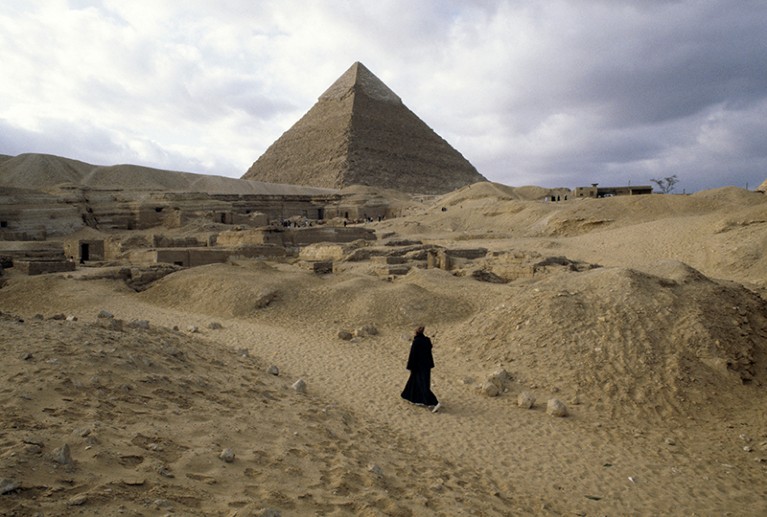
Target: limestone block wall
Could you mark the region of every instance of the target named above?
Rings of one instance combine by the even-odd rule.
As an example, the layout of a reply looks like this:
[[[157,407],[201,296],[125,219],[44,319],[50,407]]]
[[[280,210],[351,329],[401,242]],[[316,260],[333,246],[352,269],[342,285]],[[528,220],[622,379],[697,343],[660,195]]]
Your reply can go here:
[[[535,270],[535,264],[544,258],[538,252],[533,252],[509,250],[510,251],[495,252],[488,255],[482,263],[494,274],[507,281],[513,281],[522,278],[533,278]]]
[[[267,229],[247,229],[243,230],[239,230],[225,231],[218,234],[216,241],[218,246],[227,247],[235,247],[266,244],[270,242],[276,244],[281,244],[281,239],[269,239],[268,236],[276,232],[271,232]]]
[[[267,214],[260,212],[253,212],[244,214],[236,213],[233,214],[232,224],[253,227],[261,227],[269,225],[269,218]]]
[[[253,246],[240,248],[193,248],[179,249],[173,248],[163,249],[137,250],[129,253],[128,258],[131,263],[139,265],[146,265],[158,263],[165,263],[188,267],[193,267],[217,263],[225,263],[231,258],[256,258],[260,257],[269,258],[286,257],[286,252],[283,248],[272,246]]]
[[[337,243],[348,242],[352,242],[356,240],[376,240],[376,236],[374,231],[363,227],[311,227],[309,228],[293,228],[285,229],[282,233],[283,241],[283,245],[288,246],[302,246],[315,243],[326,242],[333,242]]]
[[[157,255],[156,262],[170,263],[187,267],[192,267],[216,263],[222,263],[226,261],[230,255],[226,250],[200,249],[159,249],[155,251]]]
[[[205,242],[200,242],[197,238],[192,236],[180,237],[171,237],[161,234],[154,234],[152,237],[152,247],[159,248],[176,248],[199,247],[204,246]]]
[[[24,274],[31,275],[35,275],[60,272],[74,271],[76,267],[75,263],[67,260],[48,261],[38,260],[20,260],[18,261],[14,261],[14,267]]]
[[[448,256],[455,258],[459,258],[471,260],[481,258],[486,256],[488,251],[486,248],[450,248],[445,250]]]
[[[218,236],[217,241],[218,246],[238,246],[258,244],[269,244],[294,247],[320,243],[346,243],[358,240],[376,240],[375,231],[361,227],[342,227],[316,226],[305,228],[293,228],[273,227],[221,232]]]
[[[202,192],[153,192],[112,189],[75,188],[63,190],[55,195],[15,188],[0,188],[0,240],[42,240],[51,236],[61,236],[71,234],[88,226],[101,230],[139,230],[165,226],[172,228],[181,227],[195,220],[202,220],[220,224],[236,224],[251,227],[264,226],[272,222],[281,222],[292,217],[300,217],[312,220],[325,219],[328,205],[338,202],[338,196],[284,195],[213,195]]]
[[[105,246],[105,242],[103,239],[99,240],[95,239],[68,239],[64,241],[63,247],[65,256],[77,262],[86,261],[102,261],[106,259]]]
[[[167,206],[156,204],[152,204],[148,205],[140,203],[133,207],[133,213],[135,220],[134,224],[136,229],[145,229],[160,226],[164,223],[170,210]]]
[[[301,248],[298,256],[302,259],[312,261],[339,261],[343,259],[345,255],[349,252],[348,247],[341,244],[335,244],[317,243]]]
[[[64,260],[63,243],[56,241],[4,241],[0,243],[0,255],[11,257],[15,260]]]
[[[0,240],[43,240],[50,236],[58,236],[75,232],[84,226],[78,207],[65,204],[43,205],[13,204],[11,205],[0,205]]]

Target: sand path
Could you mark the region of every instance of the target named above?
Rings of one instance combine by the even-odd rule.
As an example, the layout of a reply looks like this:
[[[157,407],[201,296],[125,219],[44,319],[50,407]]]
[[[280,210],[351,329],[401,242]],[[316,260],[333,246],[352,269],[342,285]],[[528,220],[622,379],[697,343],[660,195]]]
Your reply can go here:
[[[146,304],[129,293],[118,294],[104,287],[98,296],[89,285],[87,299],[70,290],[71,299],[60,301],[82,319],[90,319],[103,307],[125,320],[148,319],[152,324],[183,329],[196,324],[207,338],[250,353],[278,366],[283,376],[306,380],[309,395],[352,411],[363,426],[381,427],[392,430],[392,444],[377,444],[382,452],[402,439],[414,442],[425,452],[451,461],[457,467],[451,472],[423,472],[427,476],[459,482],[463,475],[482,479],[489,498],[497,498],[503,506],[521,512],[588,515],[603,514],[629,514],[640,508],[648,514],[678,514],[681,500],[686,513],[756,515],[767,513],[766,494],[755,491],[761,471],[757,468],[743,468],[735,431],[703,418],[674,429],[658,429],[605,419],[585,404],[572,406],[573,417],[559,420],[544,414],[545,399],[552,394],[538,393],[538,406],[530,411],[517,408],[513,394],[493,399],[478,395],[475,385],[462,382],[468,376],[492,372],[493,365],[465,364],[453,350],[456,346],[449,327],[441,328],[435,340],[436,369],[433,374],[433,388],[446,406],[438,415],[400,400],[399,393],[408,375],[404,367],[408,346],[406,328],[398,335],[382,334],[356,343],[339,340],[334,325],[319,323],[312,328],[282,320],[268,324],[241,319],[228,320]],[[213,320],[223,324],[223,330],[207,330],[206,325]]]

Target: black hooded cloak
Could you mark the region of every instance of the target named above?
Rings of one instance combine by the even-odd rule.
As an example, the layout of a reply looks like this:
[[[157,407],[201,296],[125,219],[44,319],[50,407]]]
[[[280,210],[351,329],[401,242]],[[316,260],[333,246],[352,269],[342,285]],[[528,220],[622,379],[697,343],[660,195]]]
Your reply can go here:
[[[432,353],[432,344],[430,338],[421,333],[417,333],[414,338],[411,346],[407,364],[407,368],[411,373],[401,396],[412,403],[430,406],[437,406],[438,400],[430,388],[430,373],[434,365]]]

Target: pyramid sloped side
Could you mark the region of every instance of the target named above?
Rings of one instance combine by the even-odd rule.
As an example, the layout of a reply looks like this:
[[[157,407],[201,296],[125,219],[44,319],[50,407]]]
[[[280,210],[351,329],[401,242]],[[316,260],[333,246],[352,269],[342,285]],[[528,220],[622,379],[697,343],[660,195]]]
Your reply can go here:
[[[244,179],[328,188],[342,188],[353,185],[363,185],[416,193],[435,194],[448,192],[485,179],[464,157],[405,106],[397,95],[357,61],[319,97],[319,101],[292,127],[281,136],[245,173]]]
[[[297,122],[279,138],[255,162],[241,178],[265,182],[282,183],[328,188],[341,188],[339,180],[347,165],[349,130],[351,117],[352,95],[340,99],[319,101]]]
[[[399,104],[403,103],[398,95],[397,95],[376,76],[361,63],[356,62],[320,96],[319,100],[339,100],[354,92],[361,92],[378,101]]]
[[[766,192],[767,194],[767,180],[765,180],[756,190],[762,192]]]
[[[395,105],[378,101],[365,95],[356,94],[353,110],[349,155],[349,165],[342,178],[342,185],[362,184],[418,193],[433,194],[446,193],[476,182],[487,181],[470,162],[403,104]]]

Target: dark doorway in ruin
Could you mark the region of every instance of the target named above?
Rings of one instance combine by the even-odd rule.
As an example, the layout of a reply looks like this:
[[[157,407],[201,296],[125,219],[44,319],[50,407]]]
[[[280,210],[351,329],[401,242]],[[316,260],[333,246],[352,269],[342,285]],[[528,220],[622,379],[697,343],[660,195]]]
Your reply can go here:
[[[89,260],[90,251],[88,243],[81,243],[80,246],[80,263],[84,263],[84,262]]]
[[[318,208],[318,214],[317,216],[318,220],[324,220],[324,208]]]

